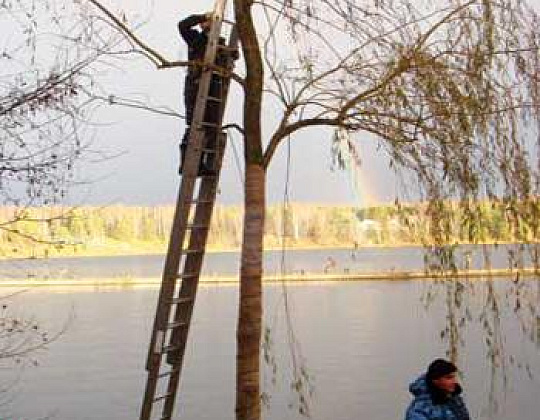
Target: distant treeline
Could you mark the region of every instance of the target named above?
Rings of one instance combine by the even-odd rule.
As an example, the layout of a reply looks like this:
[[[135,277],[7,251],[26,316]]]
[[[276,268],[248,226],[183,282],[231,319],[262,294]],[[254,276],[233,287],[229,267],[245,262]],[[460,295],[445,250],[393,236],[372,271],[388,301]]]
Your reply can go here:
[[[421,204],[415,205],[379,206],[360,209],[355,207],[294,204],[287,207],[277,205],[268,207],[265,231],[265,246],[270,247],[281,246],[284,239],[287,246],[346,246],[355,247],[369,245],[418,245],[428,243],[434,238],[439,242],[493,242],[535,240],[537,235],[536,217],[515,217],[524,212],[531,213],[531,208],[513,208],[503,203],[486,203],[463,207],[452,203],[442,203],[438,206]],[[155,250],[162,251],[169,238],[174,210],[172,206],[139,207],[128,206],[66,208],[54,207],[27,208],[0,207],[0,248],[5,255],[29,255],[47,253],[83,253],[87,250],[110,252],[127,252]],[[242,233],[243,209],[238,206],[215,206],[208,243],[212,249],[236,249],[241,245]]]

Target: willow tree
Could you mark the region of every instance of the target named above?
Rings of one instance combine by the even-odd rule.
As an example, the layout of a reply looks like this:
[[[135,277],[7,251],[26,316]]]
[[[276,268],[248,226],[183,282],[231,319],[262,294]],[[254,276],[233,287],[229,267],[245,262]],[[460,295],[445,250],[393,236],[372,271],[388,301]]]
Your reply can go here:
[[[502,199],[525,204],[535,201],[538,183],[538,163],[536,159],[536,139],[527,134],[527,129],[538,129],[538,19],[523,1],[459,0],[429,1],[389,0],[232,0],[245,66],[245,75],[235,75],[243,90],[243,131],[245,174],[245,207],[240,279],[240,296],[237,332],[237,377],[236,416],[238,420],[257,420],[261,418],[260,359],[262,320],[263,230],[264,226],[266,175],[276,150],[283,141],[308,128],[327,127],[317,132],[355,141],[375,141],[385,153],[392,170],[400,170],[418,185],[418,197],[428,201],[429,214],[432,218],[430,240],[436,250],[444,249],[452,227],[445,217],[445,203],[457,201],[470,216],[467,220],[474,224],[474,203],[482,199]],[[145,54],[159,69],[188,64],[170,61],[141,41],[125,21],[117,17],[96,0],[90,0],[125,35],[131,51]],[[267,104],[279,109],[278,121],[269,134],[263,134],[262,120]]]
[[[240,315],[238,329],[237,419],[259,420],[259,353],[262,306],[262,243],[265,208],[265,176],[275,151],[281,142],[307,127],[328,127],[341,135],[335,138],[356,137],[356,141],[376,141],[385,152],[390,166],[416,182],[418,197],[428,201],[431,231],[429,241],[436,253],[446,252],[453,227],[448,221],[447,202],[458,202],[471,225],[481,223],[475,204],[484,199],[518,203],[533,212],[513,212],[516,218],[528,223],[533,230],[528,240],[538,239],[537,201],[538,185],[537,135],[539,123],[539,71],[537,17],[523,1],[457,0],[417,2],[404,0],[372,1],[336,0],[234,0],[235,12],[246,65],[244,110],[245,152],[245,210],[241,273]],[[267,140],[260,129],[265,100],[281,106],[279,122]]]

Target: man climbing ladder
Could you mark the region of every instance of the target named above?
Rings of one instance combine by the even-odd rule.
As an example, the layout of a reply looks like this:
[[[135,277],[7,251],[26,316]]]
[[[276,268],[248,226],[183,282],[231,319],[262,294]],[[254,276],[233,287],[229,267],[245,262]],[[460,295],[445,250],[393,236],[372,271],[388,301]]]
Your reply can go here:
[[[181,36],[188,46],[188,60],[194,63],[189,66],[185,79],[184,98],[186,117],[186,130],[180,145],[181,159],[179,173],[182,173],[193,118],[193,114],[199,86],[199,81],[203,70],[201,65],[208,45],[208,34],[211,28],[212,12],[190,16],[179,22],[178,27]],[[216,124],[219,120],[221,111],[220,102],[223,97],[223,87],[224,81],[223,76],[213,73],[208,94],[209,99],[206,106],[204,121],[211,124]],[[238,58],[237,50],[229,51],[222,48],[217,52],[214,64],[225,71],[232,61]],[[215,171],[213,159],[211,154],[203,154],[200,163],[199,175],[211,174]],[[209,148],[214,148],[217,131],[211,127],[206,127],[205,146]],[[226,39],[219,37],[219,43],[223,48]],[[200,31],[194,28],[200,26]]]
[[[233,23],[222,20],[227,0],[216,0],[214,10],[208,23],[209,14],[186,18],[179,26],[188,45],[194,47],[189,58],[195,60],[188,72],[188,91],[186,95],[186,110],[188,117],[189,128],[184,138],[184,160],[181,180],[162,277],[155,318],[146,361],[147,379],[139,420],[153,420],[157,414],[160,420],[172,420],[174,404],[179,384],[190,324],[196,297],[217,190],[223,154],[227,139],[221,128],[223,115],[227,99],[233,63],[233,55],[238,45],[238,37]],[[220,35],[223,22],[233,25],[226,46]],[[200,170],[201,157],[205,162],[205,171]],[[201,25],[202,32],[193,29],[193,26]]]

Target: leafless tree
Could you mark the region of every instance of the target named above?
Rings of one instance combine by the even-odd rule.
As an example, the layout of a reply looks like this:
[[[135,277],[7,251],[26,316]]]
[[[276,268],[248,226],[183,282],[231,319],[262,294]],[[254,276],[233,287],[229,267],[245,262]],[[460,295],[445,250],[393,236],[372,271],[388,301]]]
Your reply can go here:
[[[261,298],[259,253],[262,248],[258,227],[264,218],[264,174],[276,149],[283,140],[306,127],[333,127],[343,139],[343,131],[359,141],[376,141],[388,158],[390,171],[399,171],[417,186],[416,196],[429,202],[430,230],[429,244],[443,269],[453,248],[448,242],[453,227],[448,216],[449,203],[457,202],[469,223],[478,225],[482,221],[476,205],[480,200],[501,200],[531,209],[537,208],[538,165],[536,136],[538,132],[538,17],[522,2],[463,1],[429,2],[391,1],[360,2],[354,1],[261,1],[237,0],[235,8],[247,68],[244,122],[246,149],[246,210],[242,281],[247,301],[238,327],[244,352],[239,348],[240,359],[237,406],[242,420],[259,418],[255,401],[256,387],[252,385],[257,374],[255,343],[259,340],[261,306],[255,303],[255,295]],[[282,117],[267,144],[262,137],[260,111],[269,97],[282,106]],[[538,211],[514,212],[515,216],[532,228],[538,224],[532,216]],[[450,311],[455,326],[466,316],[463,304],[460,311]],[[253,18],[261,13],[266,17],[266,26]],[[493,308],[495,296],[492,287],[488,298]],[[484,318],[490,330],[497,320]],[[451,306],[460,294],[452,293]],[[527,242],[538,238],[535,231]],[[538,300],[538,293],[532,293],[530,297]]]
[[[52,0],[12,0],[0,2],[0,24],[2,28],[2,42],[0,48],[0,206],[3,206],[0,222],[0,234],[9,240],[55,243],[56,239],[35,229],[22,229],[22,225],[47,225],[57,218],[69,217],[69,212],[50,217],[35,217],[28,207],[57,204],[65,197],[68,187],[74,182],[74,169],[79,161],[90,152],[88,148],[92,132],[90,125],[93,110],[96,105],[96,95],[101,92],[92,75],[96,68],[104,64],[102,58],[114,43],[114,39],[103,37],[95,29],[96,22],[69,2]],[[37,364],[37,353],[60,336],[62,332],[49,335],[34,318],[19,315],[14,309],[13,295],[2,295],[0,299],[0,364],[4,367],[14,368],[15,375],[4,375],[0,390],[0,405],[10,400],[13,383],[6,382],[9,377],[16,380],[21,368]]]
[[[28,207],[57,204],[66,196],[68,187],[74,183],[74,169],[83,157],[96,159],[89,147],[93,131],[91,122],[94,109],[99,103],[99,97],[102,92],[93,75],[97,68],[107,65],[104,58],[116,41],[104,32],[97,29],[99,23],[73,3],[54,0],[37,1],[31,0],[13,0],[0,3],[0,20],[4,34],[0,54],[0,205],[12,207],[11,215],[0,221],[0,229],[8,236],[32,241],[47,242],[53,241],[50,237],[31,234],[20,228],[21,222],[50,223],[50,219],[44,220],[29,216]]]

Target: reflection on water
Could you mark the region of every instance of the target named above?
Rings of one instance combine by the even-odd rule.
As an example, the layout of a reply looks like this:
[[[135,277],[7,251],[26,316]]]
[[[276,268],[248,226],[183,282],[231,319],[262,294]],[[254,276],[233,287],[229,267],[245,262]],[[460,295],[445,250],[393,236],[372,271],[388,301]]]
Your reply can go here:
[[[444,354],[444,346],[438,337],[444,321],[444,312],[438,304],[426,313],[419,301],[427,282],[394,282],[383,282],[294,284],[287,287],[292,309],[294,328],[315,386],[311,413],[315,420],[401,419],[409,398],[407,386],[431,359]],[[76,316],[65,335],[39,356],[40,366],[27,370],[11,405],[14,419],[37,419],[52,414],[59,420],[132,420],[137,418],[145,379],[144,363],[157,295],[157,288],[128,289],[79,287],[66,292],[58,288],[39,288],[15,297],[13,303],[41,320],[50,329],[59,328],[72,310]],[[238,290],[236,286],[203,285],[199,291],[182,379],[179,420],[234,420],[235,340]],[[485,412],[489,387],[489,372],[482,349],[482,338],[473,327],[467,335],[467,347],[462,352],[463,381],[467,399],[475,420],[537,420],[540,409],[540,373],[537,350],[521,337],[516,323],[508,321],[508,339],[511,350],[522,359],[532,360],[533,380],[519,373],[511,374],[512,381],[497,415]],[[265,319],[270,328],[279,368],[275,386],[271,386],[271,373],[265,370],[264,381],[272,398],[264,417],[268,420],[301,419],[289,405],[294,402],[287,381],[290,364],[284,323],[282,289],[280,285],[265,286]]]

